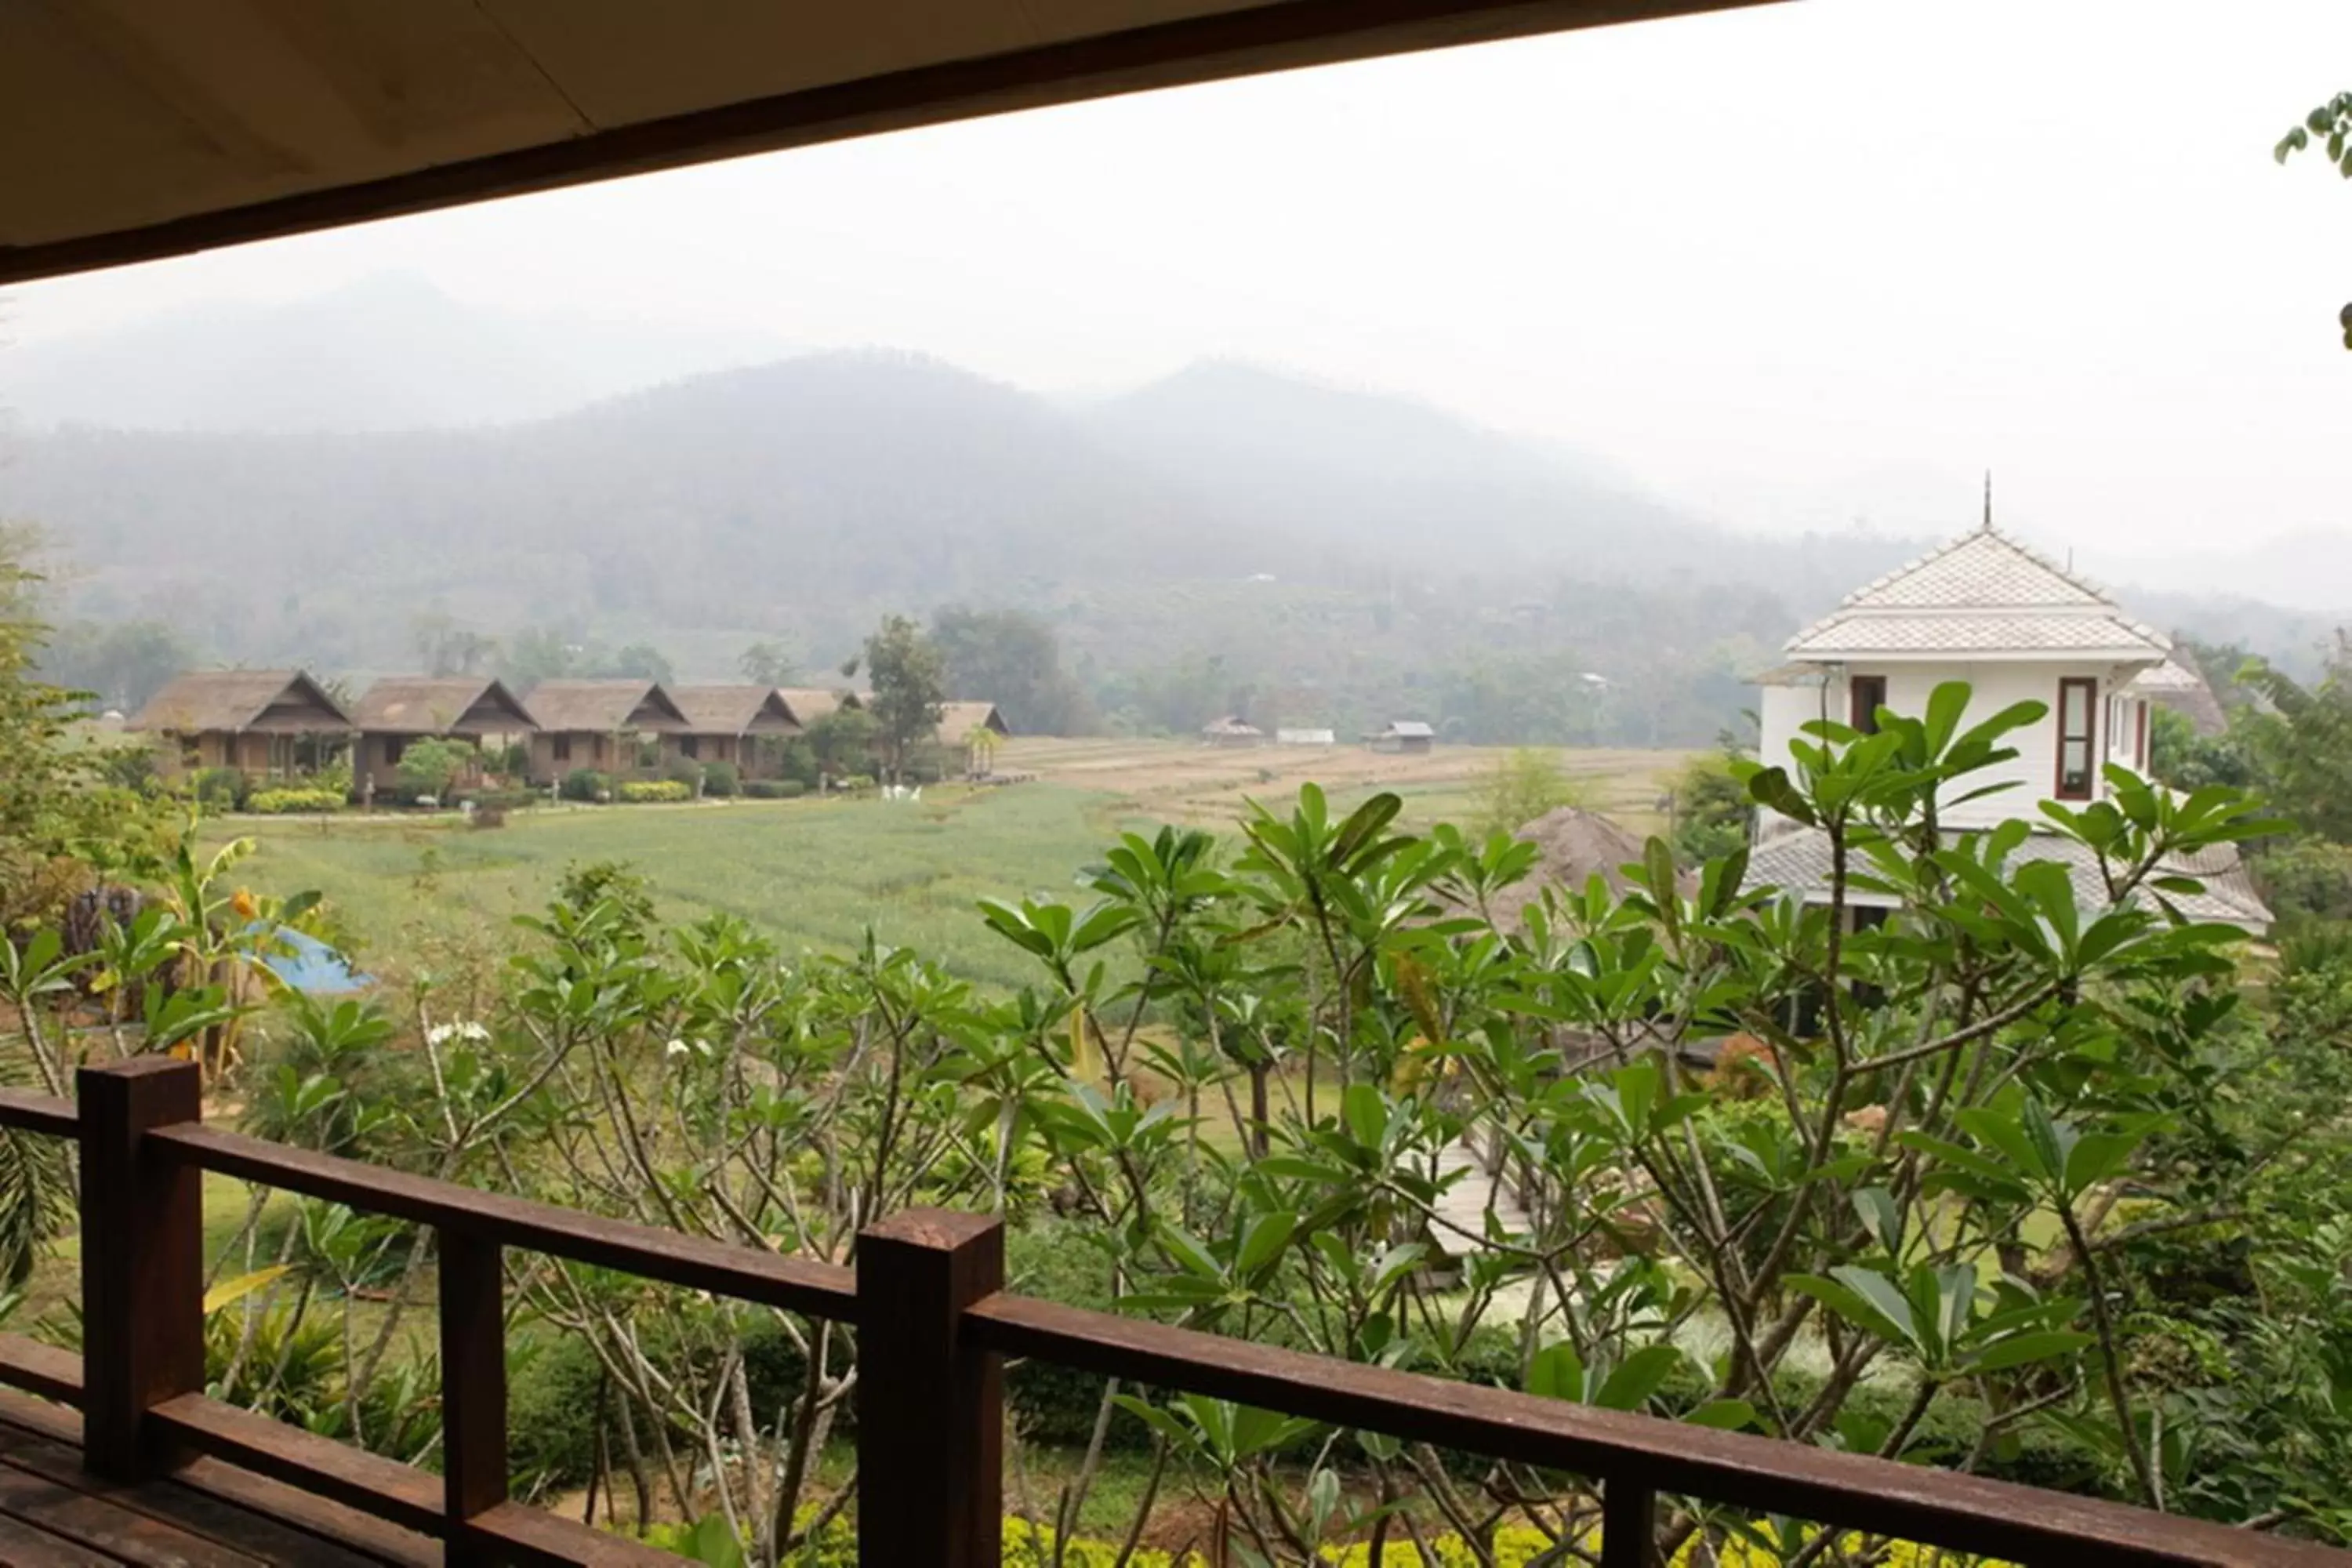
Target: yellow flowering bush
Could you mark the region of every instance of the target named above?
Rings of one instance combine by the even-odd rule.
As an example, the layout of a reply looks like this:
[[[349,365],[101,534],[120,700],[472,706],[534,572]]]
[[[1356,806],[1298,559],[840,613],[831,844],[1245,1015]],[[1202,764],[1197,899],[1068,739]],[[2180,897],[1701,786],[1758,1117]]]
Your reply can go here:
[[[778,1568],[856,1568],[856,1526],[846,1516],[837,1515],[803,1547],[786,1557]],[[1013,1516],[1003,1521],[1003,1568],[1055,1568],[1055,1531]],[[1974,1559],[1906,1542],[1885,1546],[1873,1560],[1876,1568],[2014,1568],[1990,1559]],[[1525,1524],[1501,1528],[1493,1541],[1494,1568],[1529,1568],[1555,1548],[1552,1539],[1536,1527]],[[1122,1542],[1108,1539],[1072,1537],[1060,1558],[1065,1568],[1118,1568]],[[1781,1555],[1767,1547],[1735,1541],[1719,1545],[1711,1560],[1717,1568],[1781,1568]],[[646,1536],[651,1542],[709,1563],[712,1558],[697,1552],[701,1541],[717,1534],[704,1526],[656,1526]],[[1427,1538],[1439,1568],[1478,1568],[1479,1557],[1459,1535],[1451,1532]],[[1127,1560],[1129,1568],[1210,1568],[1210,1559],[1196,1552],[1180,1557],[1163,1549],[1141,1548]],[[1377,1568],[1427,1568],[1419,1550],[1410,1539],[1391,1539],[1386,1543]],[[1333,1568],[1374,1568],[1369,1543],[1324,1547],[1320,1559]],[[1694,1540],[1678,1550],[1670,1568],[1700,1568],[1708,1562]],[[1597,1530],[1580,1543],[1586,1552],[1597,1552],[1600,1542]],[[1846,1543],[1859,1552],[1864,1538],[1854,1534]],[[717,1568],[733,1568],[744,1560],[737,1555]],[[814,1510],[804,1510],[803,1526],[814,1516]]]

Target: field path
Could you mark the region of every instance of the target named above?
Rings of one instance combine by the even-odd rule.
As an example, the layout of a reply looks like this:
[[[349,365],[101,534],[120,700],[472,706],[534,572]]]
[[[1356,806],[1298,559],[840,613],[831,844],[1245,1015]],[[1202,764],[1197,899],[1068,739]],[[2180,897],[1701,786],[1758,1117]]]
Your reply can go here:
[[[1006,773],[1033,773],[1045,780],[1123,797],[1122,812],[1211,826],[1230,826],[1252,795],[1271,805],[1311,779],[1339,802],[1351,803],[1382,788],[1404,796],[1407,822],[1417,826],[1473,816],[1477,787],[1508,749],[1441,745],[1416,756],[1376,752],[1360,744],[1224,749],[1184,741],[1036,738],[1010,740],[997,752],[996,766]],[[1643,750],[1544,748],[1556,756],[1564,773],[1586,793],[1585,804],[1641,832],[1662,823],[1661,795],[1692,752]]]

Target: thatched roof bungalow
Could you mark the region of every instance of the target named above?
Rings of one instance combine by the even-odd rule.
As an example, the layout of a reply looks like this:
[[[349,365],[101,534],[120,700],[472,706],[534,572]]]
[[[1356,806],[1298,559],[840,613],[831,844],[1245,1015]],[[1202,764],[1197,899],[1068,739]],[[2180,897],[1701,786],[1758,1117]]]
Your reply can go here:
[[[195,671],[174,678],[124,725],[128,731],[158,736],[162,766],[167,773],[230,766],[253,776],[288,776],[314,769],[337,754],[354,728],[353,719],[320,683],[299,669]]]
[[[534,783],[552,783],[574,769],[591,769],[608,773],[630,773],[638,770],[640,737],[682,734],[690,726],[676,700],[659,682],[637,679],[545,680],[531,689],[523,705],[539,730],[531,741],[531,775]]]
[[[947,752],[961,751],[966,776],[976,780],[992,773],[996,740],[1011,735],[1010,728],[994,703],[983,700],[961,700],[943,702],[935,732],[938,744]]]
[[[380,790],[398,786],[400,761],[410,742],[425,738],[469,740],[478,746],[488,739],[530,736],[538,727],[528,710],[502,682],[488,677],[392,677],[374,682],[353,707],[352,714],[360,735],[355,759],[355,773]]]
[[[776,692],[795,721],[804,730],[841,709],[861,709],[864,700],[858,692],[819,688],[779,688]]]
[[[964,744],[975,731],[984,729],[1000,737],[1009,736],[1011,732],[996,704],[982,700],[961,700],[943,702],[936,731],[941,742],[950,745]]]
[[[774,771],[782,748],[776,742],[801,732],[803,728],[780,689],[754,685],[728,684],[673,687],[667,689],[686,720],[686,729],[666,738],[665,743],[674,755],[698,762],[728,763],[747,777],[767,776]]]

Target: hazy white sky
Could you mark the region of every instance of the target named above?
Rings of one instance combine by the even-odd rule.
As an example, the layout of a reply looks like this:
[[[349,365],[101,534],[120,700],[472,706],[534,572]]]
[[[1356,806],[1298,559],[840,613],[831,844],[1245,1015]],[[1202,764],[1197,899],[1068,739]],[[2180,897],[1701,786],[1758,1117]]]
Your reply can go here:
[[[70,333],[208,299],[296,297],[392,268],[424,272],[451,294],[496,305],[754,325],[798,342],[914,348],[1043,390],[1124,385],[1205,355],[1237,355],[1431,399],[1499,426],[1567,440],[1732,523],[1953,529],[1972,521],[1980,470],[1995,470],[2002,518],[2099,558],[2222,548],[2302,530],[2352,530],[2352,363],[2335,318],[2352,293],[2352,185],[2308,155],[2280,170],[2268,149],[2304,110],[2352,83],[2352,0],[1809,0],[1804,4],[1219,84],[818,148],[16,289],[11,328],[21,340]]]

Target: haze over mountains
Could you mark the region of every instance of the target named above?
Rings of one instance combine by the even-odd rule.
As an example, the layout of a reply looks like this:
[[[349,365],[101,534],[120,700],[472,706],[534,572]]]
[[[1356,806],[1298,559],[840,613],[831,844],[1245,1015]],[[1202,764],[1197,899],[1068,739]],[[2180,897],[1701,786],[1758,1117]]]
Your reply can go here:
[[[761,331],[720,331],[651,321],[632,315],[519,314],[459,302],[415,273],[389,273],[310,298],[265,305],[225,302],[192,307],[114,330],[22,344],[0,353],[0,404],[33,427],[80,423],[114,428],[257,432],[385,430],[499,424],[541,417],[690,374],[778,358],[791,346]]]
[[[656,640],[688,675],[723,676],[746,641],[783,636],[814,662],[839,658],[880,614],[964,601],[1043,614],[1097,679],[1213,658],[1237,689],[1289,687],[1300,704],[1409,702],[1443,671],[1535,658],[1597,670],[1622,686],[1710,693],[1668,727],[1680,739],[1738,710],[1738,672],[1766,662],[1798,622],[1932,542],[1860,531],[1789,538],[1741,533],[1657,500],[1584,454],[1481,428],[1430,406],[1237,363],[1202,363],[1114,397],[1054,400],[914,355],[850,352],[775,358],[776,345],[688,331],[509,318],[396,279],[289,306],[194,315],[0,353],[0,397],[21,413],[0,471],[0,515],[40,522],[75,562],[65,613],[175,626],[214,658],[371,671],[410,664],[412,622],[430,611],[496,636],[539,625],[604,638]],[[2134,596],[2144,615],[2291,654],[2326,631],[2326,621],[2254,605]]]

